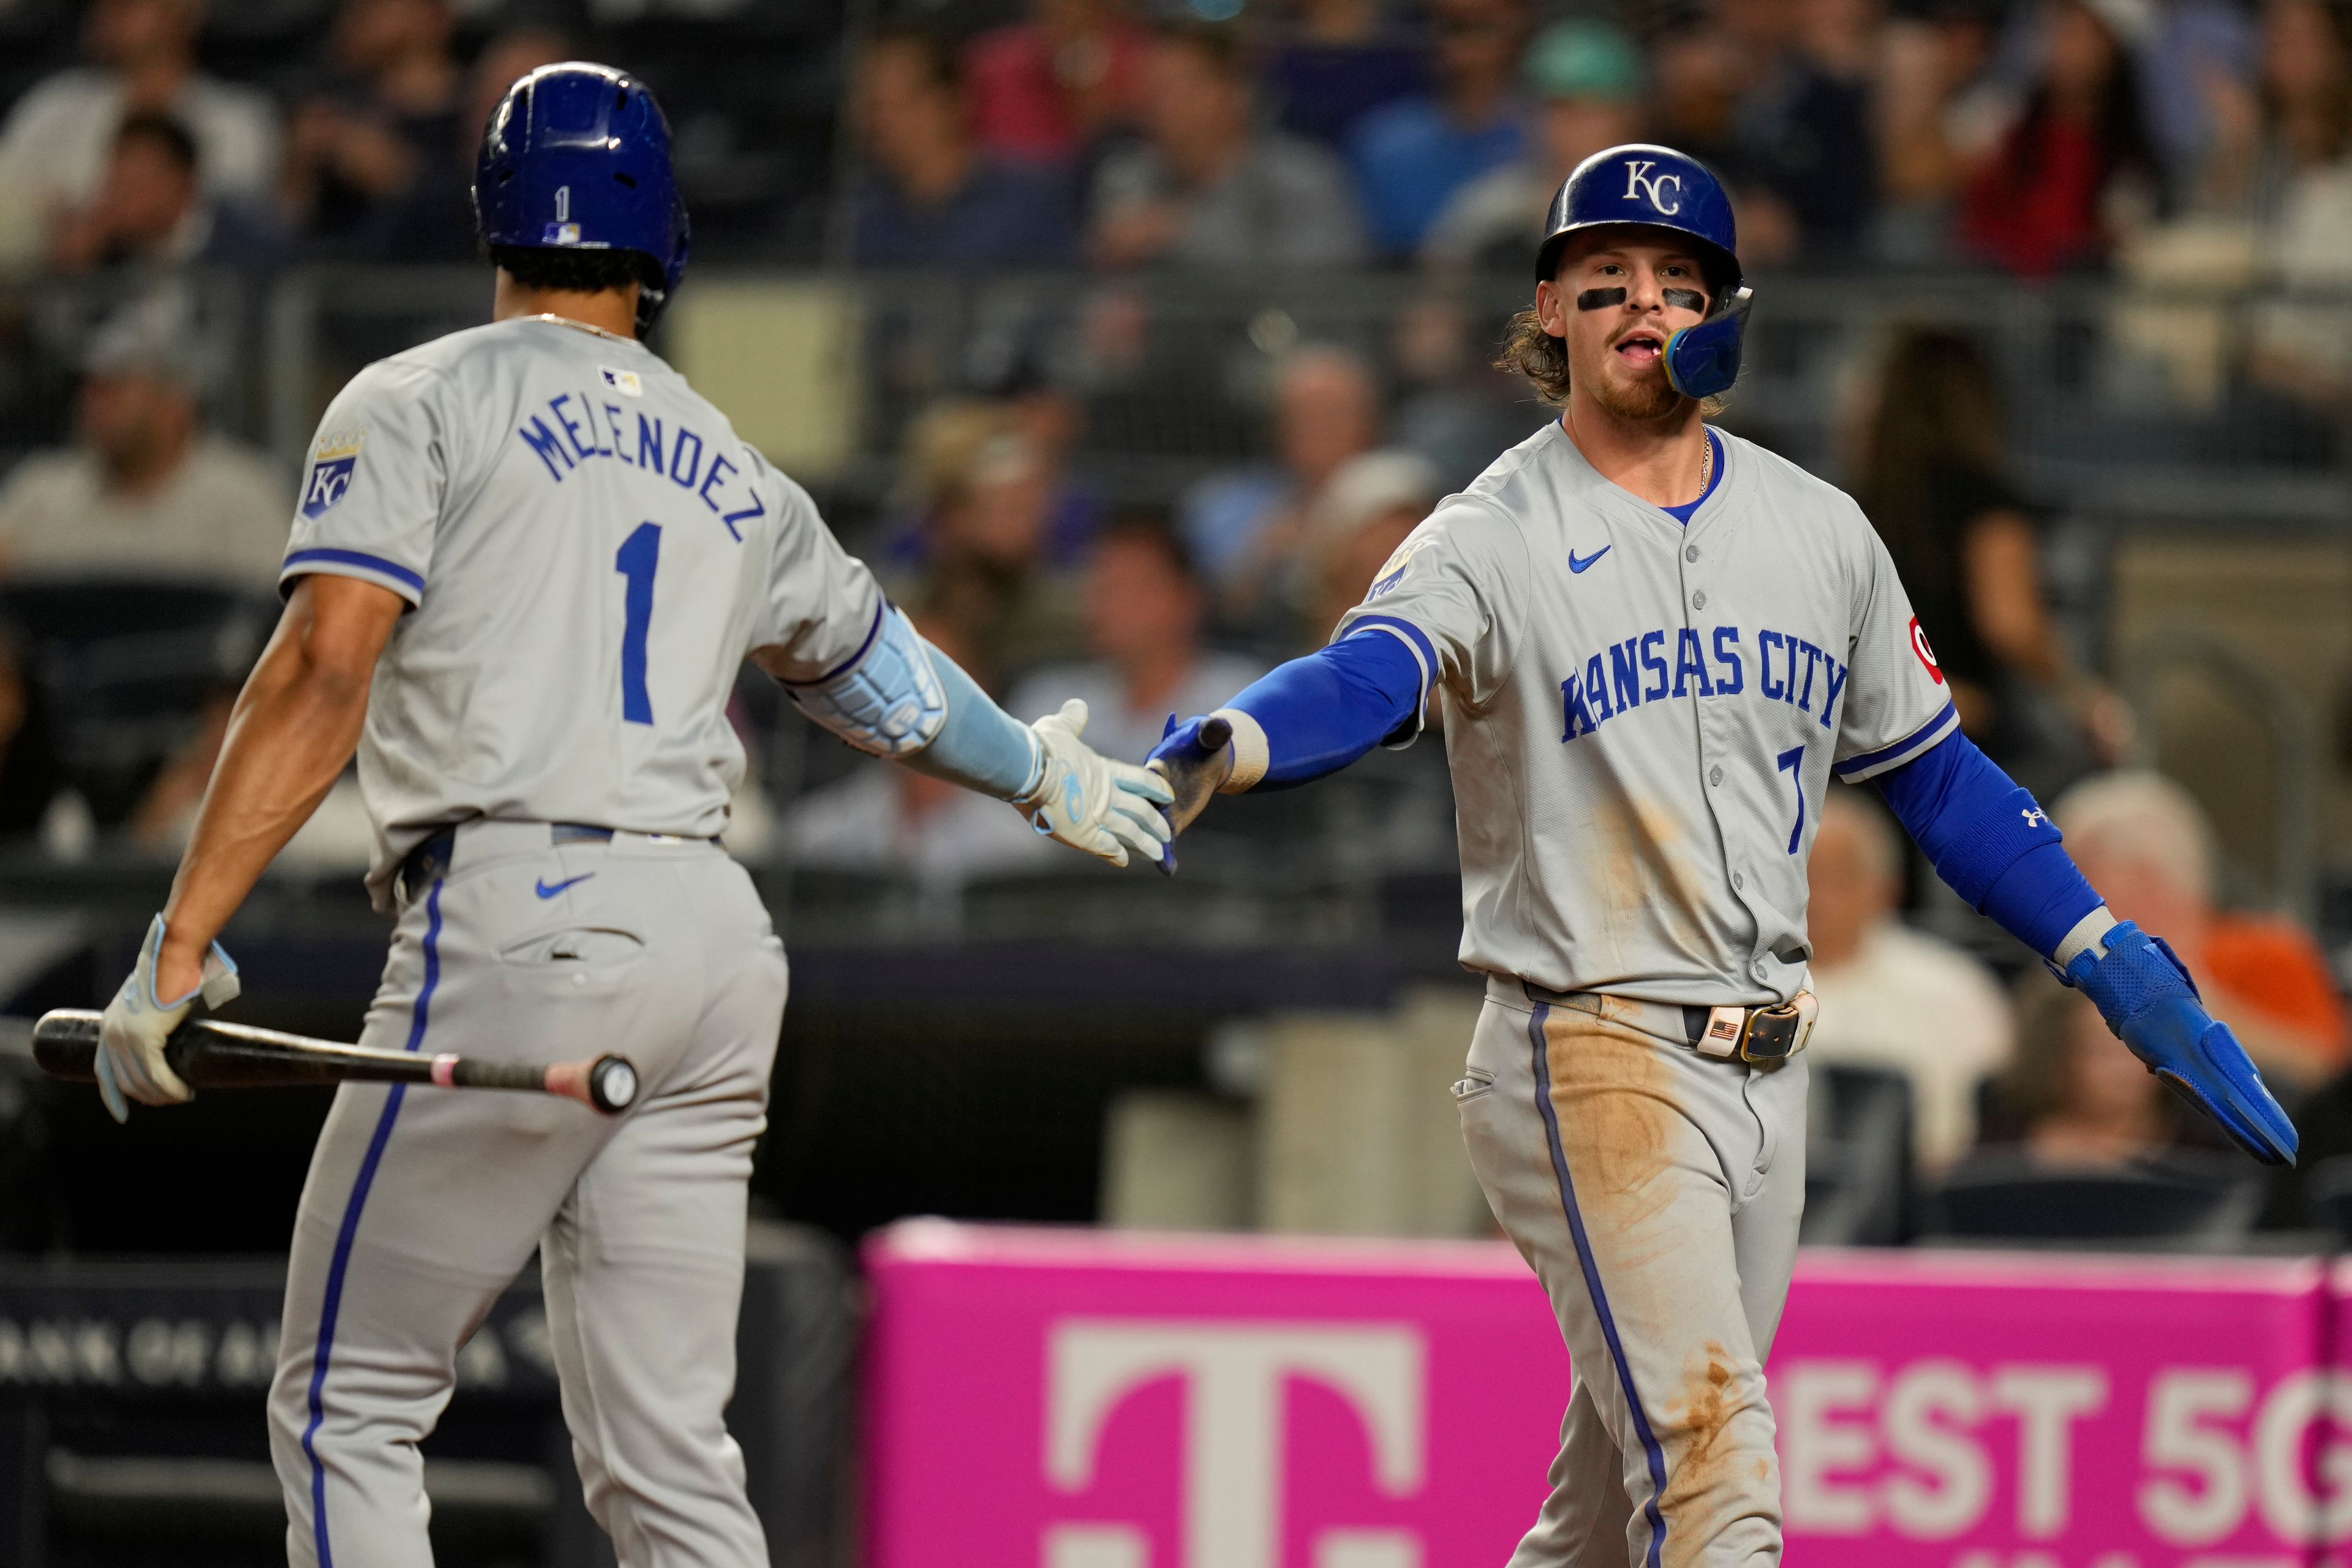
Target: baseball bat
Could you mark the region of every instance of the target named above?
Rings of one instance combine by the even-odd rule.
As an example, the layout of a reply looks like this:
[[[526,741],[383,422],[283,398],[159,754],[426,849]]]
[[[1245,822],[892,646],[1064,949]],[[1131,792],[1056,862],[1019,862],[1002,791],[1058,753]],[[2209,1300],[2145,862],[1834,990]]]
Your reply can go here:
[[[1227,720],[1212,715],[1200,725],[1195,750],[1190,755],[1155,761],[1150,765],[1168,782],[1175,799],[1161,809],[1173,835],[1181,835],[1200,815],[1229,770],[1217,765],[1232,740],[1231,725]],[[1172,840],[1163,850],[1156,868],[1164,875],[1173,875],[1177,862]]]
[[[543,1065],[478,1060],[449,1053],[428,1055],[352,1046],[226,1022],[191,1017],[176,1029],[163,1047],[166,1063],[191,1088],[260,1089],[353,1081],[373,1081],[545,1092],[574,1100],[606,1114],[618,1114],[633,1102],[639,1088],[635,1069],[627,1058],[611,1053],[588,1060]],[[51,1077],[79,1082],[93,1082],[101,1015],[85,1009],[59,1009],[45,1014],[33,1027],[33,1049],[37,1065]]]

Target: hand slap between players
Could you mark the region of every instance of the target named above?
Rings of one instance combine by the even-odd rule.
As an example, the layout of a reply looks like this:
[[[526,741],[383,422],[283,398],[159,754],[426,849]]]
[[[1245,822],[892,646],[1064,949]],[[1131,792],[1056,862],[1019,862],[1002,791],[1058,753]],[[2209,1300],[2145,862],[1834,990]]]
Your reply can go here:
[[[167,1064],[163,1047],[199,996],[213,1009],[236,997],[241,987],[236,965],[217,942],[205,958],[199,987],[171,1002],[161,1001],[156,992],[155,969],[167,925],[160,913],[153,918],[132,970],[103,1013],[95,1068],[102,1101],[118,1124],[128,1121],[126,1096],[150,1105],[187,1102],[194,1094]]]
[[[1123,868],[1132,853],[1158,862],[1170,832],[1160,808],[1171,799],[1166,783],[1146,768],[1104,757],[1079,739],[1089,717],[1085,701],[1072,699],[1057,713],[1042,717],[1032,727],[1041,749],[1038,774],[1031,788],[1013,800],[1040,833]]]
[[[2266,1089],[2254,1065],[2226,1024],[2214,1020],[2202,1004],[2192,979],[2170,947],[2125,921],[2105,932],[2104,954],[2093,949],[2075,955],[2063,978],[2095,1002],[2111,1030],[2163,1081],[2202,1111],[2252,1157],[2271,1165],[2293,1165],[2300,1141],[2292,1122]]]

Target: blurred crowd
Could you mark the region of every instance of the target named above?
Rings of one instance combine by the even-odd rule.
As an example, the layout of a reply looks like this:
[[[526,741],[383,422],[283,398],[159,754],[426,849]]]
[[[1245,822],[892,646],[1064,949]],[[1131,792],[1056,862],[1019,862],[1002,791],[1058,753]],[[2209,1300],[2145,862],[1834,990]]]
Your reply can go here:
[[[824,245],[863,267],[1423,267],[1523,272],[1550,191],[1587,154],[1628,139],[1664,141],[1712,162],[1732,183],[1750,268],[1983,265],[2033,279],[2113,264],[2205,277],[2266,266],[2291,281],[2341,282],[2352,247],[2352,79],[2343,8],[2322,0],[1622,0],[1613,5],[1515,0],[1029,1],[1024,14],[970,4],[887,8],[869,33],[830,36],[809,68],[833,72],[852,174],[771,190],[758,234],[774,256]],[[474,253],[465,188],[479,128],[503,86],[531,66],[614,42],[597,27],[606,13],[759,18],[776,0],[555,5],[495,0],[320,0],[313,47],[229,80],[205,68],[205,0],[93,0],[55,12],[52,45],[74,37],[81,61],[24,84],[0,123],[0,259],[75,272],[126,262],[465,261]]]
[[[1587,155],[1626,140],[1663,141],[1708,160],[1731,182],[1750,268],[1985,266],[2032,279],[2112,265],[2205,275],[2269,263],[2292,282],[2341,282],[2352,226],[2346,15],[2323,0],[1704,0],[1685,5],[1543,6],[1528,0],[1297,0],[1213,24],[1189,11],[1156,17],[1108,0],[1036,0],[1029,18],[961,39],[912,24],[885,26],[857,56],[855,130],[865,167],[847,226],[851,253],[863,265],[994,267],[1412,267],[1525,273],[1551,191]]]
[[[2258,302],[2263,291],[2352,284],[2352,7],[2318,0],[1633,0],[1608,6],[1515,0],[1009,1],[889,7],[858,37],[819,28],[837,138],[726,230],[737,256],[958,273],[1086,271],[1061,316],[943,350],[916,314],[871,320],[877,361],[961,359],[910,401],[877,500],[835,514],[924,633],[1026,718],[1083,698],[1103,750],[1139,759],[1170,717],[1211,710],[1276,662],[1318,645],[1429,509],[1549,416],[1482,354],[1475,281],[1526,279],[1551,191],[1589,153],[1633,139],[1664,141],[1713,162],[1734,189],[1748,266],[1853,277],[1969,268],[2028,281],[2097,273],[2126,288],[2257,293],[2231,352],[2254,380],[2322,406],[2352,384],[2352,317]],[[72,856],[107,834],[163,852],[184,832],[273,604],[290,476],[226,432],[218,367],[180,279],[210,265],[255,279],[313,261],[467,263],[476,254],[467,190],[475,141],[499,92],[532,66],[607,47],[612,16],[661,16],[664,4],[318,0],[315,37],[265,72],[215,71],[203,0],[92,0],[48,7],[54,72],[16,71],[0,125],[0,269],[71,279],[102,305],[71,331],[70,438],[0,473],[0,838]],[[2210,826],[2178,785],[2132,769],[2133,721],[2042,580],[2052,512],[2024,484],[1994,348],[1964,329],[1921,320],[1885,331],[1837,411],[1830,474],[1858,498],[1900,568],[1971,736],[2045,801],[2116,912],[2166,932],[2273,1080],[2313,1099],[2321,1152],[2352,1152],[2352,1031],[2313,933],[2227,907]],[[1873,799],[1843,792],[1827,805],[1812,868],[1818,1060],[1885,1068],[1907,1084],[1921,1165],[1949,1173],[1995,1148],[2064,1169],[2158,1160],[2203,1136],[2055,983],[2007,981],[1925,926],[1922,871]],[[1274,310],[1251,321],[1246,429],[1167,483],[1113,480],[1087,460],[1124,363],[1163,368],[1141,345],[1183,323],[1146,310],[1143,280],[1194,269],[1237,280],[1338,268],[1402,280],[1379,342],[1318,337]],[[974,879],[1052,869],[1043,841],[1002,806],[813,740],[813,763],[746,790],[735,847],[814,871],[910,881],[945,900]],[[1450,862],[1451,807],[1441,744],[1369,758],[1327,827],[1356,870],[1429,871]],[[298,850],[330,864],[364,851],[348,784]],[[2179,314],[2140,317],[2168,343],[2219,330]],[[762,14],[764,0],[704,0],[698,26]],[[740,710],[755,763],[767,765],[772,721]],[[689,199],[721,161],[687,153]]]

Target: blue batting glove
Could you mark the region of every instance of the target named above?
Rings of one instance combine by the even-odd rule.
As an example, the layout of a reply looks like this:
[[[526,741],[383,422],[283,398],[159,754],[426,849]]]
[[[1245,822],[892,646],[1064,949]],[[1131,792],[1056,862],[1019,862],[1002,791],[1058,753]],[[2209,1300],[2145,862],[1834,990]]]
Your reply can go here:
[[[2105,933],[2104,955],[2094,950],[2077,954],[2063,977],[2094,1001],[2110,1028],[2160,1079],[2207,1115],[2245,1152],[2267,1165],[2293,1165],[2298,1147],[2298,1133],[2228,1026],[2213,1019],[2202,1005],[2189,972],[2167,944],[2124,921]]]
[[[1173,875],[1177,864],[1173,839],[1191,825],[1234,771],[1233,730],[1229,721],[1215,715],[1198,716],[1181,722],[1171,714],[1161,741],[1147,758],[1147,767],[1166,781],[1172,798],[1159,808],[1170,830],[1168,841],[1160,845],[1158,868],[1165,875]]]

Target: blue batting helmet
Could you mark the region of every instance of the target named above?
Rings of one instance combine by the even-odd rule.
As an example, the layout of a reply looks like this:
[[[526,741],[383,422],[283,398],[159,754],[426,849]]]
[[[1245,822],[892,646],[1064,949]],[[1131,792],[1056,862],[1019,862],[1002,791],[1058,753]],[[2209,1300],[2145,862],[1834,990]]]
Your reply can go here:
[[[1742,331],[1752,294],[1743,284],[1729,195],[1715,174],[1696,160],[1662,145],[1634,143],[1614,147],[1589,157],[1571,173],[1552,201],[1538,260],[1538,279],[1554,280],[1569,237],[1587,228],[1632,224],[1670,231],[1693,244],[1707,274],[1712,302],[1706,321],[1674,333],[1665,354],[1669,379],[1685,395],[1701,398],[1727,391],[1738,375]]]
[[[685,274],[689,247],[689,225],[672,170],[670,132],[665,116],[648,89],[626,73],[596,63],[569,62],[535,68],[510,86],[490,117],[478,153],[473,195],[478,227],[486,245],[538,248],[623,249],[650,257],[664,282],[640,294],[638,331],[648,329]]]

